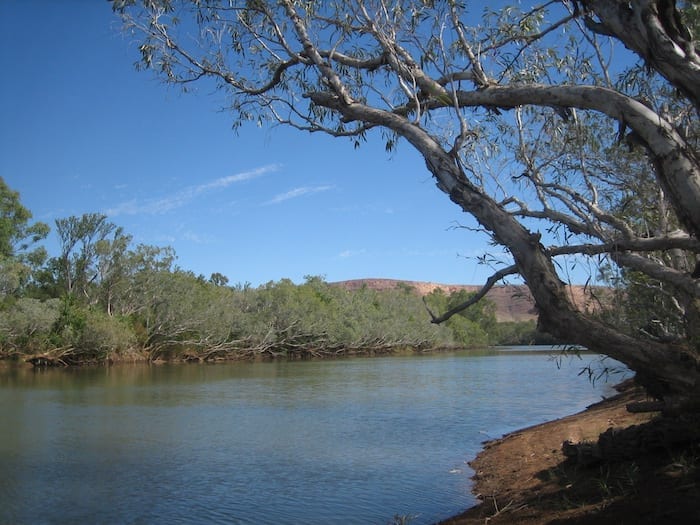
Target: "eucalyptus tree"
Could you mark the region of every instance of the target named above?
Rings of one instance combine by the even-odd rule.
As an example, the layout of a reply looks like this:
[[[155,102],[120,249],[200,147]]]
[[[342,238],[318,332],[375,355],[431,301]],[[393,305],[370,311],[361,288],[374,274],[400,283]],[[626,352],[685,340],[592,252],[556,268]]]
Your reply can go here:
[[[162,275],[171,273],[176,256],[174,250],[170,247],[162,247],[140,244],[129,250],[120,258],[119,265],[120,270],[119,279],[112,291],[112,312],[122,316],[138,316],[160,300],[158,285]]]
[[[359,145],[365,139],[384,140],[390,150],[402,141],[420,153],[439,190],[477,221],[481,230],[506,251],[507,259],[486,282],[483,292],[507,275],[520,274],[529,287],[538,306],[540,322],[548,332],[612,356],[629,365],[650,390],[666,402],[666,409],[700,405],[700,284],[691,270],[700,252],[700,165],[696,116],[700,107],[700,55],[683,15],[697,19],[693,6],[666,0],[607,0],[553,1],[525,9],[526,1],[496,9],[453,0],[349,0],[332,2],[307,0],[113,0],[113,6],[140,41],[141,67],[155,71],[166,82],[186,87],[209,80],[228,93],[235,126],[254,121],[349,138]],[[607,324],[575,305],[565,285],[567,261],[604,258],[625,271],[633,270],[665,285],[683,314],[684,325],[671,342]],[[646,180],[668,220],[650,226],[624,211],[639,207],[634,187]],[[432,320],[439,323],[455,313],[455,309]],[[658,256],[675,252],[674,261]],[[480,292],[462,307],[483,296]],[[624,155],[631,160],[619,168]]]
[[[90,286],[99,277],[98,258],[104,258],[105,243],[109,243],[109,234],[114,234],[115,239],[123,234],[123,230],[107,220],[107,215],[96,213],[86,213],[81,216],[72,216],[55,220],[56,230],[59,237],[61,252],[57,259],[56,264],[59,274],[59,281],[63,284],[65,291],[69,295],[79,293],[86,299],[90,299]]]
[[[227,277],[219,272],[213,272],[209,278],[209,282],[218,286],[224,286],[228,285],[229,281],[228,277]]]
[[[148,288],[142,288],[143,298],[141,302],[143,307],[138,314],[138,318],[143,319],[145,332],[142,343],[152,356],[175,355],[184,351],[207,350],[225,348],[230,336],[237,312],[230,308],[233,291],[227,287],[218,286],[200,279],[190,272],[177,270],[152,273],[148,280]]]
[[[120,289],[123,288],[129,276],[131,258],[128,248],[132,240],[132,236],[124,233],[123,228],[117,226],[111,237],[101,239],[95,243],[95,269],[97,273],[96,278],[98,285],[97,296],[105,312],[110,316],[114,314],[114,304],[119,294]]]
[[[46,250],[36,244],[49,234],[49,227],[43,222],[31,222],[32,214],[21,202],[19,193],[9,188],[2,177],[0,178],[0,296],[17,292],[29,277],[31,272],[43,264],[46,258]]]

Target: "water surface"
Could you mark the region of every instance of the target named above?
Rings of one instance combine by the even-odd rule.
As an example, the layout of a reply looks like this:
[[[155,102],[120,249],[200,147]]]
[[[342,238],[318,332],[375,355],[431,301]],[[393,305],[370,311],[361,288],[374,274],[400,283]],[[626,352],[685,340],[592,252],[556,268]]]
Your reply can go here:
[[[580,372],[595,356],[554,363],[549,352],[509,350],[325,361],[146,366],[136,365],[67,370],[0,369],[0,523],[35,524],[174,524],[179,523],[270,524],[390,523],[395,515],[412,516],[411,524],[433,523],[476,504],[470,490],[472,473],[465,463],[479,451],[481,442],[512,430],[575,412],[611,393],[610,385],[600,381],[593,385]]]

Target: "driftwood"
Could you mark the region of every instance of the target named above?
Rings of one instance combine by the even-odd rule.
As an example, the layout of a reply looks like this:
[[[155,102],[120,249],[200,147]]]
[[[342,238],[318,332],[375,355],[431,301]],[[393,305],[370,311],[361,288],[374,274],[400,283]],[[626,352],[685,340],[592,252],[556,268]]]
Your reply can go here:
[[[63,367],[70,366],[64,360],[59,357],[48,355],[39,355],[37,356],[33,356],[25,360],[30,363],[35,367]]]
[[[58,348],[51,351],[29,357],[25,361],[32,364],[35,367],[66,367],[76,363],[75,349],[71,346]]]

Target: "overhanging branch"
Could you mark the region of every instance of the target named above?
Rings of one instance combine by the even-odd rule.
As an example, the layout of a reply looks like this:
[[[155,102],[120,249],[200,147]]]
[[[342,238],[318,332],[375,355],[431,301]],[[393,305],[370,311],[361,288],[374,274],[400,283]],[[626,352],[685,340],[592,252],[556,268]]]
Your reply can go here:
[[[435,316],[431,310],[430,311],[424,296],[423,300],[427,310],[431,317],[431,322],[435,324],[439,324],[445,321],[481,300],[495,284],[497,282],[507,276],[518,273],[516,265],[512,265],[498,271],[492,275],[478,292],[467,301],[458,305],[447,312],[439,316]]]
[[[697,253],[700,253],[700,241],[692,237],[685,234],[671,234],[666,236],[644,238],[624,239],[598,244],[589,244],[571,245],[549,247],[547,251],[553,256],[560,255],[570,255],[574,254],[597,255],[607,253],[616,253],[629,251],[644,252],[649,252],[661,250],[681,249]]]
[[[700,282],[688,274],[657,263],[650,259],[637,254],[627,252],[611,254],[617,264],[640,271],[651,277],[671,284],[679,289],[684,291],[691,297],[700,298]]]

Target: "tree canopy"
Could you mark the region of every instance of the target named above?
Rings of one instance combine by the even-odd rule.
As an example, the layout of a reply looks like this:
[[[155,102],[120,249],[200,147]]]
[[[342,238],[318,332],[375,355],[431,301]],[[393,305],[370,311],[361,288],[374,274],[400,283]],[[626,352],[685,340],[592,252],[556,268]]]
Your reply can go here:
[[[46,250],[36,244],[45,238],[49,231],[49,226],[41,222],[31,223],[32,213],[20,203],[19,194],[8,187],[2,177],[0,177],[0,296],[15,293],[28,278],[31,270],[42,264],[46,257]]]
[[[551,333],[619,359],[632,368],[651,392],[665,400],[667,409],[700,404],[700,284],[696,267],[700,246],[700,164],[697,115],[700,108],[700,56],[690,28],[698,24],[697,6],[671,0],[635,0],[617,3],[606,0],[554,1],[528,7],[527,3],[481,8],[467,2],[411,0],[281,1],[113,0],[113,6],[140,41],[140,67],[152,70],[165,81],[188,88],[194,83],[211,82],[228,94],[235,127],[252,120],[362,141],[382,139],[390,150],[405,142],[421,154],[439,189],[462,210],[474,217],[493,243],[505,248],[507,256],[485,287],[518,273],[528,285],[538,305],[541,324]],[[668,297],[673,314],[644,319],[647,323],[675,318],[680,321],[655,332],[629,318],[603,320],[577,307],[565,288],[568,264],[583,261],[608,270],[606,276],[619,282],[644,282],[654,295]],[[436,323],[450,316],[435,316]]]

